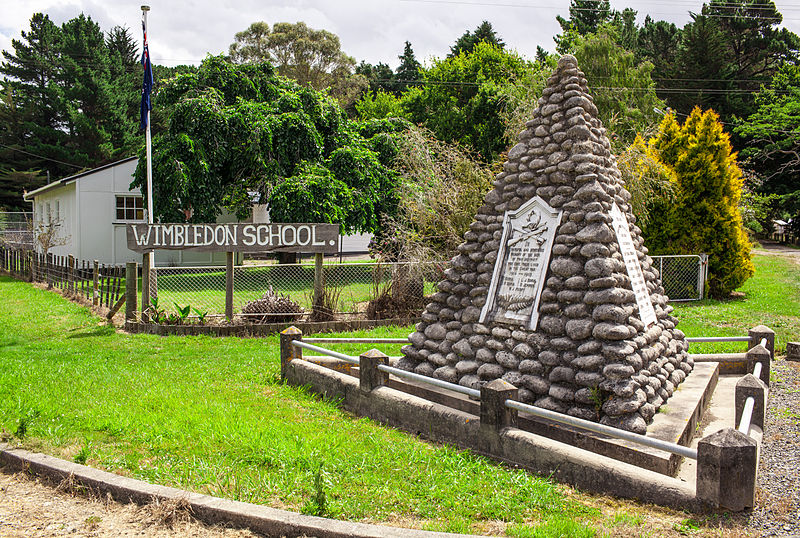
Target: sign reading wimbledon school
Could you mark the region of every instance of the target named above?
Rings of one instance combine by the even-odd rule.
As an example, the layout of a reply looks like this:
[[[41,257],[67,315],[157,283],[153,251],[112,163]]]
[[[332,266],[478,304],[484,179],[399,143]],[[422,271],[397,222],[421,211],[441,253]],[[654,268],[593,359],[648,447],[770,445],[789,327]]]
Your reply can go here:
[[[315,253],[338,253],[338,224],[302,223],[269,223],[262,224],[132,224],[127,227],[127,243],[130,250],[143,252],[155,249],[239,252],[292,252]]]

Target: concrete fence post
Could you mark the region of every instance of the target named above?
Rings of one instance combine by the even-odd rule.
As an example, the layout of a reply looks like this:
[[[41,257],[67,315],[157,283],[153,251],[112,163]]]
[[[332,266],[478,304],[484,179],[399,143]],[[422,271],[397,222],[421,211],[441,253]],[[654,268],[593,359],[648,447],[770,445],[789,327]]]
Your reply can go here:
[[[137,274],[137,262],[128,262],[126,265],[126,283],[125,294],[126,298],[125,319],[126,322],[132,322],[136,320],[137,298],[137,285],[138,281]]]
[[[751,424],[757,426],[763,431],[764,427],[765,413],[765,404],[767,387],[763,381],[748,373],[739,380],[735,387],[735,423],[734,427],[737,428],[741,420],[745,403],[748,397],[754,397],[754,406],[752,415]]]
[[[480,421],[481,427],[487,426],[494,430],[499,430],[506,427],[516,427],[518,414],[516,410],[506,407],[504,402],[508,399],[517,399],[518,395],[518,389],[513,385],[502,379],[496,379],[480,388]]]
[[[293,340],[298,340],[302,341],[302,331],[293,325],[280,332],[280,346],[281,368],[281,379],[285,381],[288,371],[289,363],[293,360],[298,359],[302,359],[302,348],[296,347],[292,345]]]
[[[727,509],[735,512],[754,507],[757,464],[757,441],[732,428],[727,428],[701,439],[698,444],[697,476],[696,495],[698,500],[711,507]]]
[[[771,356],[769,350],[760,344],[749,349],[746,354],[746,360],[748,373],[752,373],[756,363],[761,363],[762,369],[760,379],[769,387],[770,377]]]
[[[761,340],[766,337],[767,343],[766,348],[769,352],[771,359],[774,359],[775,339],[775,332],[769,328],[763,325],[759,325],[747,331],[750,339],[748,345],[748,350],[760,344]]]
[[[359,368],[360,390],[363,392],[369,392],[388,383],[389,374],[379,370],[378,365],[388,365],[388,356],[376,349],[372,349],[359,356]]]

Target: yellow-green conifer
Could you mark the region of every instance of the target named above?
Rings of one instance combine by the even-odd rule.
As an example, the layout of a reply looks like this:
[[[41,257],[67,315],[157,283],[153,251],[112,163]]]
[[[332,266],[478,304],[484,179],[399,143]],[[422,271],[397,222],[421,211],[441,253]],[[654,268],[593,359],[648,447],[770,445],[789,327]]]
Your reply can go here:
[[[658,136],[649,143],[663,163],[675,170],[676,200],[666,211],[651,215],[650,221],[644,230],[646,243],[653,253],[672,254],[705,253],[709,255],[709,290],[712,296],[723,297],[742,285],[754,272],[750,252],[751,246],[746,236],[738,206],[741,197],[742,173],[736,162],[736,154],[732,152],[728,134],[723,131],[718,115],[711,110],[703,111],[696,107],[681,127],[671,114],[663,120]]]

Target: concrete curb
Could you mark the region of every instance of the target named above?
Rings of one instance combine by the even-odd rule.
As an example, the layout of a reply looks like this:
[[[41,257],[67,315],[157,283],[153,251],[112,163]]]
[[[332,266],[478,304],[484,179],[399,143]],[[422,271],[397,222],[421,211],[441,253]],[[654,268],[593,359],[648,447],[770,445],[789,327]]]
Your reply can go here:
[[[448,538],[463,537],[468,535],[433,532],[335,520],[304,515],[259,505],[224,499],[153,484],[103,471],[50,456],[12,448],[0,442],[0,465],[57,481],[70,477],[92,491],[110,495],[115,500],[122,503],[148,504],[157,499],[163,501],[185,499],[189,504],[194,517],[207,524],[224,524],[238,528],[246,528],[269,537],[292,537],[345,538],[349,537],[366,538],[394,537],[399,538]]]

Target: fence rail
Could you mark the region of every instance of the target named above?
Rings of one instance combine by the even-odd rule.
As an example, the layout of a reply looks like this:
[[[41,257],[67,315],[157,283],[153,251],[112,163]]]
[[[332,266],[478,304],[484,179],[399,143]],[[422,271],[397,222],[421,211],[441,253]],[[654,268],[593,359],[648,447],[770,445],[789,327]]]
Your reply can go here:
[[[125,267],[121,266],[101,264],[84,260],[77,260],[71,256],[61,256],[47,255],[29,250],[23,250],[0,246],[0,268],[20,279],[44,283],[51,287],[62,290],[66,295],[83,297],[97,306],[104,306],[110,309],[117,305],[125,293]]]

